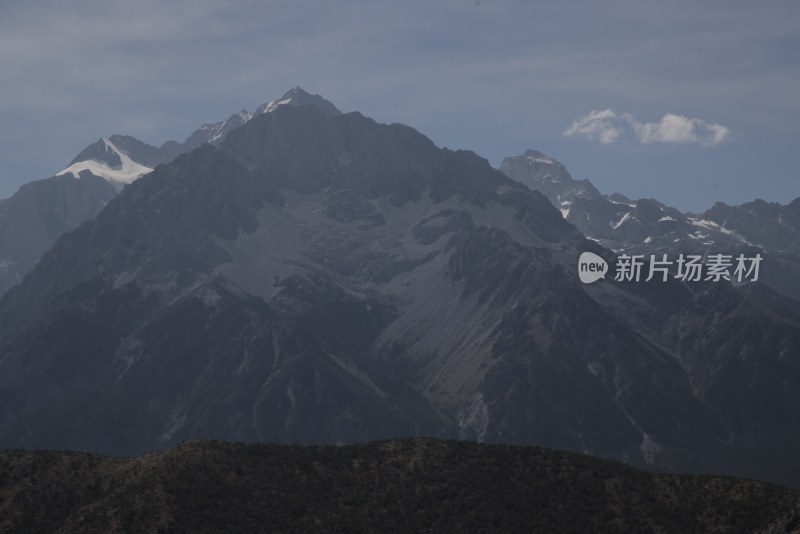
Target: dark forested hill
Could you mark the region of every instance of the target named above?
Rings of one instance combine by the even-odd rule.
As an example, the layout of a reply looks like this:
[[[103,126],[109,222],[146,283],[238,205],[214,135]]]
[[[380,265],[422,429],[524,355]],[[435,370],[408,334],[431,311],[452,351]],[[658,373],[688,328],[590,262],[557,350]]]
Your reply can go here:
[[[793,532],[800,528],[800,492],[757,482],[728,478],[647,474],[614,462],[538,448],[427,440],[405,440],[339,447],[331,446],[247,445],[216,442],[191,442],[158,454],[122,459],[67,452],[6,452],[0,454],[0,531],[59,532],[431,532]]]

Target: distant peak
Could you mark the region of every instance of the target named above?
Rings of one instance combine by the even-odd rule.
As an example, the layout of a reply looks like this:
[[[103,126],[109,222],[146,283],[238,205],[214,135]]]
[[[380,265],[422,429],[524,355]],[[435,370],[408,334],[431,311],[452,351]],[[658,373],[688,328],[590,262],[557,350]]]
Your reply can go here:
[[[91,144],[77,155],[70,163],[70,165],[80,162],[91,160],[108,165],[110,167],[119,167],[121,163],[119,152],[113,143],[107,137],[103,137]]]
[[[257,109],[255,115],[272,112],[282,106],[288,105],[293,107],[309,105],[317,107],[327,114],[333,116],[337,116],[343,113],[329,101],[318,94],[310,94],[299,86],[294,86],[277,99],[264,104]]]
[[[129,139],[136,142],[135,138],[123,136],[111,136],[111,140],[105,136],[82,151],[67,168],[56,174],[56,176],[70,174],[78,180],[81,173],[86,171],[103,178],[119,189],[125,184],[131,183],[153,169],[131,159],[125,151],[120,149],[114,142]]]
[[[289,96],[295,95],[299,95],[314,96],[307,92],[298,85],[294,86],[287,91],[284,95],[284,97]]]
[[[547,156],[543,153],[537,150],[531,149],[529,149],[524,152],[523,156],[526,157],[539,157],[543,158]]]

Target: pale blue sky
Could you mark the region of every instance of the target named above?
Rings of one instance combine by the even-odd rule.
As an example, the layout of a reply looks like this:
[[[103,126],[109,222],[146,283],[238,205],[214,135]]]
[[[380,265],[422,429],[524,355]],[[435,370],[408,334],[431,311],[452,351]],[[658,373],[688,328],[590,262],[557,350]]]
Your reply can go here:
[[[699,211],[719,200],[737,204],[758,197],[785,203],[800,195],[800,3],[793,0],[757,2],[732,0],[678,1],[415,1],[186,1],[56,1],[0,2],[0,197],[8,197],[22,183],[56,173],[87,144],[112,133],[130,134],[153,144],[186,137],[201,123],[221,120],[240,108],[253,109],[295,85],[326,97],[344,111],[357,110],[382,122],[402,122],[415,127],[441,146],[472,149],[497,166],[502,158],[534,147],[562,161],[576,178],[590,178],[602,192],[619,191],[631,197],[653,197],[680,208]],[[603,120],[589,121],[589,113],[610,109]],[[570,136],[564,135],[570,125],[583,118]],[[721,133],[711,142],[710,127]]]

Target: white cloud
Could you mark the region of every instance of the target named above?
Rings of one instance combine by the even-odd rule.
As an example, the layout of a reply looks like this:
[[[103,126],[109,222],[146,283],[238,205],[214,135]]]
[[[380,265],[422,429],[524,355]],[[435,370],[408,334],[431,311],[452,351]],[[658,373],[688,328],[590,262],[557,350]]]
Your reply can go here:
[[[617,140],[623,131],[621,119],[612,109],[607,109],[600,111],[593,111],[581,118],[574,121],[564,132],[564,136],[583,135],[590,139],[599,141],[604,144],[612,143]]]
[[[632,135],[640,144],[661,143],[696,143],[706,145],[718,145],[728,138],[730,131],[727,127],[697,118],[690,118],[672,113],[667,113],[658,122],[639,122],[630,113],[617,113],[611,108],[600,111],[592,111],[587,115],[576,120],[564,131],[564,136],[582,135],[592,140],[607,144],[617,141],[623,135]]]
[[[660,121],[653,123],[633,123],[634,131],[642,144],[659,142],[668,143],[699,143],[707,145],[715,145],[724,141],[729,136],[729,129],[721,125],[704,121],[696,118],[692,119],[671,113],[667,113]]]

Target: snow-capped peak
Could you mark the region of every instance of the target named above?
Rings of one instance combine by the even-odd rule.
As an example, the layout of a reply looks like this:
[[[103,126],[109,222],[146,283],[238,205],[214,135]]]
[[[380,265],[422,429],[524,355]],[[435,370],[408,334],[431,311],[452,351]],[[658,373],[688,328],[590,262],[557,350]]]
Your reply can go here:
[[[332,116],[341,115],[341,111],[336,108],[332,103],[321,96],[317,94],[310,94],[298,86],[295,86],[278,99],[265,103],[256,110],[255,115],[273,112],[282,106],[297,106],[312,105]]]
[[[103,178],[116,187],[119,188],[134,181],[140,177],[152,171],[153,169],[133,161],[128,155],[113,144],[109,139],[104,137],[101,141],[104,146],[107,161],[99,161],[95,159],[89,159],[73,163],[65,169],[55,175],[59,176],[71,173],[75,179],[79,179],[81,172],[88,171],[95,175]],[[110,165],[109,161],[115,162]]]
[[[311,105],[317,107],[330,116],[336,116],[342,114],[333,104],[318,95],[311,95],[296,85],[279,98],[266,103],[258,107],[255,112],[250,112],[244,109],[231,115],[228,119],[215,123],[204,124],[186,140],[186,144],[192,147],[196,147],[206,143],[219,144],[227,135],[230,131],[248,122],[255,116],[267,113],[271,113],[284,106],[300,106]]]
[[[187,151],[206,143],[219,144],[230,131],[250,121],[254,116],[266,113],[271,113],[284,106],[315,106],[331,117],[342,114],[331,102],[316,94],[312,95],[296,85],[279,98],[262,105],[253,113],[243,109],[221,122],[201,125],[181,146],[174,142],[167,142],[160,150],[150,146],[149,155],[143,159],[148,165],[137,162],[126,151],[129,147],[123,140],[119,146],[110,139],[105,137],[83,150],[66,168],[56,174],[56,176],[70,174],[78,180],[81,172],[88,171],[105,179],[119,189],[153,170],[150,165],[154,166],[161,160],[168,161],[172,158],[164,159],[164,150],[173,156],[177,155],[176,149]],[[133,150],[134,158],[140,152]],[[144,144],[134,139],[134,143]]]

